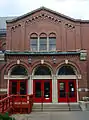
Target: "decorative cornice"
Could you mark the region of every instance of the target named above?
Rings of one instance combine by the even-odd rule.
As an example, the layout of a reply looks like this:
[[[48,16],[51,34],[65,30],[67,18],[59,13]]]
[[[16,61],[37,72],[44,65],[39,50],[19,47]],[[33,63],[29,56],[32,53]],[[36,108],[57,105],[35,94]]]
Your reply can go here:
[[[12,25],[11,29],[14,30],[19,27],[21,27],[21,24],[18,24],[13,26]]]
[[[65,26],[69,29],[75,29],[75,26],[69,23],[66,23]]]
[[[74,51],[68,52],[55,52],[57,51],[49,52],[33,52],[27,51],[23,52],[17,51],[5,51],[5,55],[78,55],[82,52],[78,51]]]
[[[60,23],[61,21],[61,20],[50,15],[46,13],[42,13],[44,12],[40,13],[39,15],[31,17],[31,18],[26,20],[26,24],[36,22],[37,21],[38,23],[38,20],[47,20],[47,19],[55,23]]]

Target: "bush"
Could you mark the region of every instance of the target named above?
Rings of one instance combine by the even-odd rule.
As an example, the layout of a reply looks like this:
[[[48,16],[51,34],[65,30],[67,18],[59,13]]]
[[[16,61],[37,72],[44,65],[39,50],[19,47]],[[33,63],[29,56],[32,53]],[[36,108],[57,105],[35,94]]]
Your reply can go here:
[[[7,111],[5,114],[0,114],[0,120],[15,120],[15,118],[10,117]]]

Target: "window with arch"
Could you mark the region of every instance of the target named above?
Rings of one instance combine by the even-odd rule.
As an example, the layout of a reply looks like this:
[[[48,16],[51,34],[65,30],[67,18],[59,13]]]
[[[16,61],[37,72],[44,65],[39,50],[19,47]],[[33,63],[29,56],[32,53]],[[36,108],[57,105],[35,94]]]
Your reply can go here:
[[[11,75],[28,75],[27,70],[22,66],[14,66],[16,67],[12,68]]]
[[[39,51],[47,51],[47,35],[45,33],[41,33],[39,39]]]
[[[35,75],[51,75],[51,70],[46,66],[38,66],[35,71],[34,74]]]
[[[70,65],[66,65],[64,66],[63,66],[59,69],[58,74],[59,75],[75,75],[75,71],[74,71],[73,67],[69,66]]]
[[[38,47],[37,49],[38,45],[38,35],[36,33],[32,33],[30,37],[30,50],[33,51],[37,51]]]
[[[50,33],[49,36],[49,51],[55,51],[56,49],[56,34],[54,33]]]
[[[56,34],[52,32],[53,33],[50,33],[47,37],[47,34],[46,33],[42,33],[38,36],[36,33],[32,33],[30,37],[30,50],[34,52],[46,51],[50,52],[48,51],[55,51],[56,49]]]

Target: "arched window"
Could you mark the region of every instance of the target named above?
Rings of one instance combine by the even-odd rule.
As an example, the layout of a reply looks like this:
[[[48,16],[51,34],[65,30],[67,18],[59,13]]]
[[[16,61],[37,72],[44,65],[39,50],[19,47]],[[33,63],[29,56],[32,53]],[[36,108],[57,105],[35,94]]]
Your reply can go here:
[[[53,33],[50,33],[47,37],[47,34],[46,33],[42,33],[38,36],[36,33],[32,33],[30,36],[30,50],[34,52],[37,51],[35,52],[46,51],[55,51],[56,49],[56,34],[52,32]]]
[[[54,33],[50,33],[49,36],[49,51],[55,51],[56,49],[56,34]]]
[[[72,67],[70,66],[63,66],[59,69],[58,74],[59,75],[75,75],[75,73]]]
[[[47,35],[45,33],[41,33],[40,35],[39,42],[39,51],[47,51]]]
[[[24,67],[20,66],[17,66],[13,68],[11,72],[11,75],[27,75],[27,71]]]
[[[49,68],[45,66],[41,66],[37,67],[34,73],[34,75],[51,75],[51,72]]]
[[[38,41],[38,37],[36,33],[32,33],[30,37],[30,50],[33,51],[37,51]]]

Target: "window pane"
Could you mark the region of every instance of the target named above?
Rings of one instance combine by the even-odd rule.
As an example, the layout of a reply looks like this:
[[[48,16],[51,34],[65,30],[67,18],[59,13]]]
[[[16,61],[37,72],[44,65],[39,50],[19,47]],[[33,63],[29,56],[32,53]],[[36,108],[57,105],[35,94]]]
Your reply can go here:
[[[70,99],[71,97],[75,97],[75,91],[74,82],[69,82],[69,95]]]
[[[58,75],[75,75],[75,73],[72,67],[70,66],[64,66],[60,68],[58,72]]]
[[[41,96],[41,83],[40,82],[36,82],[35,87],[35,96],[36,98],[40,98]]]
[[[49,48],[49,50],[51,50],[55,51],[56,49],[55,45],[50,45]]]
[[[62,97],[60,98],[64,97],[63,98],[66,97],[65,84],[64,82],[60,82],[59,85],[59,94],[60,92],[59,97]]]
[[[47,50],[47,38],[40,38],[40,42],[39,43],[40,47],[39,50]]]
[[[50,82],[44,82],[44,98],[50,98]]]
[[[26,82],[20,82],[20,95],[25,95],[26,93]]]
[[[37,51],[37,38],[31,38],[30,43],[31,52],[32,51]]]
[[[54,37],[55,38],[50,37],[49,40],[49,50],[56,50],[56,38]]]
[[[17,82],[12,82],[12,93],[10,94],[17,94]]]

